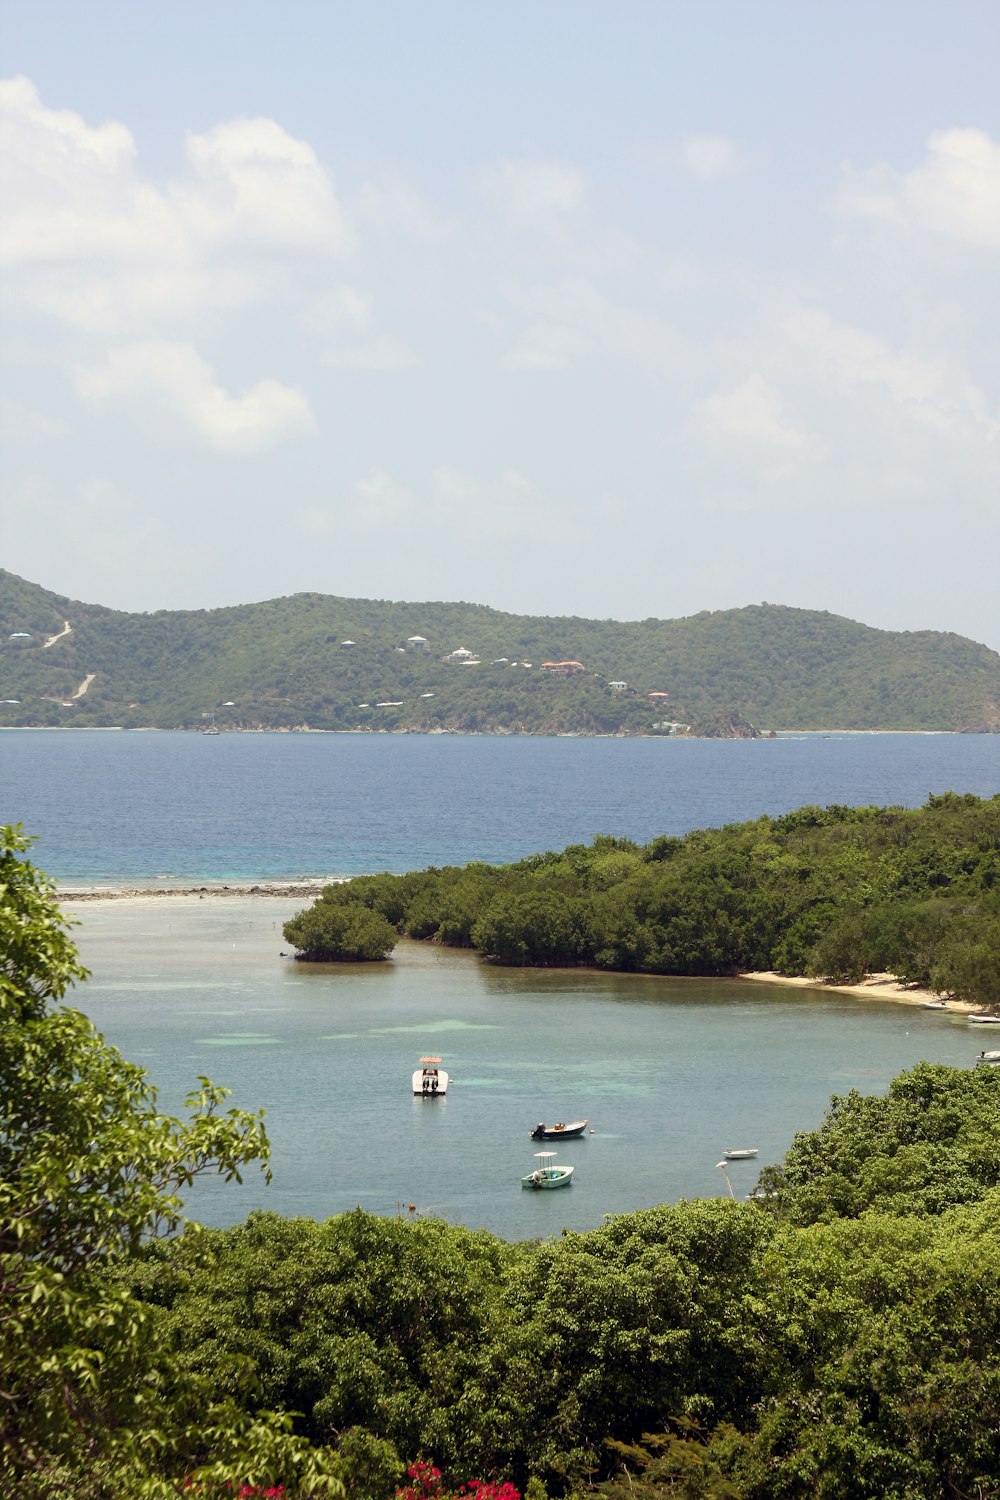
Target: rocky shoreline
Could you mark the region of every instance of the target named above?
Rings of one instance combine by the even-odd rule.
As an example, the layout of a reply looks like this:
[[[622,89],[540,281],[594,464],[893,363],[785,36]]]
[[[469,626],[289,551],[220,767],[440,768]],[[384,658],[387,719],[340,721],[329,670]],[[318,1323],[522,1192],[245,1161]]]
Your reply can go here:
[[[59,888],[56,895],[60,903],[73,903],[190,897],[233,898],[259,897],[264,898],[317,898],[327,885],[339,883],[343,877],[330,877],[321,881],[255,884],[251,886],[241,885],[215,885],[151,888],[91,888],[76,890]]]

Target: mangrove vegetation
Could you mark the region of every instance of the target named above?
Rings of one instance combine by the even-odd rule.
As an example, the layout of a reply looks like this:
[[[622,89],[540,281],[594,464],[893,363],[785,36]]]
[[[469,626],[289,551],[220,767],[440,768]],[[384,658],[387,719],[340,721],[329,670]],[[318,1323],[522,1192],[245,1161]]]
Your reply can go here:
[[[664,975],[728,975],[759,970],[855,983],[870,972],[891,972],[902,981],[946,991],[983,1007],[1000,1007],[1000,795],[986,799],[946,792],[919,809],[831,806],[802,808],[786,815],[653,840],[645,845],[607,836],[500,867],[479,862],[400,875],[378,874],[328,886],[310,910],[284,927],[289,942],[322,957],[363,956],[334,951],[349,921],[359,924],[366,912],[379,915],[396,934],[479,950],[488,959],[507,966],[579,966]],[[326,952],[315,952],[324,932],[330,935]]]

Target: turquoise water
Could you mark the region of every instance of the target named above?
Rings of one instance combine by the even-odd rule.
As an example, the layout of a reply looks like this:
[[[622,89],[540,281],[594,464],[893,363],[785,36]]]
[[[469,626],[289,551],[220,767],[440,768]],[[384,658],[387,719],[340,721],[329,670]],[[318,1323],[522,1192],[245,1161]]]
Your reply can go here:
[[[274,1147],[274,1184],[198,1184],[188,1197],[192,1212],[209,1223],[234,1223],[254,1207],[321,1217],[360,1204],[380,1213],[433,1214],[517,1238],[597,1225],[605,1214],[726,1189],[716,1165],[725,1146],[758,1146],[759,1161],[730,1167],[735,1192],[749,1190],[759,1165],[780,1159],[796,1130],[816,1127],[832,1092],[882,1090],[896,1072],[922,1058],[970,1066],[979,1040],[963,1022],[907,1007],[745,983],[491,969],[470,955],[404,943],[387,965],[310,970],[280,956],[282,923],[300,903],[264,899],[189,897],[81,904],[80,942],[94,979],[75,998],[125,1054],[148,1069],[172,1112],[202,1073],[229,1087],[244,1108],[265,1107]],[[30,731],[0,734],[0,821],[20,821],[41,838],[37,861],[65,885],[231,884],[516,857],[609,833],[644,839],[819,803],[919,805],[931,791],[1000,791],[1000,736],[857,736],[750,742],[397,736],[114,734]],[[528,1135],[536,1121],[590,1117],[595,1133],[559,1148],[578,1170],[573,1187],[557,1194],[528,1194],[518,1184],[538,1148]],[[440,1052],[456,1081],[445,1101],[412,1100],[408,1080],[426,1050]]]
[[[786,738],[775,741],[712,741],[361,735],[99,733],[82,731],[0,732],[0,821],[19,821],[40,838],[38,861],[56,879],[80,884],[244,882],[415,868],[479,859],[502,862],[606,833],[646,840],[817,803],[920,805],[931,792],[956,791],[990,795],[1000,790],[1000,736],[868,735]]]
[[[474,955],[404,942],[389,964],[365,967],[305,966],[280,957],[282,924],[296,904],[274,898],[187,898],[81,904],[83,956],[94,974],[77,1001],[129,1058],[145,1066],[161,1086],[163,1106],[173,1112],[201,1073],[233,1088],[240,1106],[265,1109],[274,1150],[271,1186],[251,1176],[242,1188],[206,1182],[187,1195],[191,1214],[213,1224],[235,1222],[256,1206],[319,1218],[359,1205],[381,1214],[419,1212],[521,1238],[598,1225],[607,1214],[726,1190],[717,1162],[726,1146],[758,1146],[759,1160],[728,1167],[736,1193],[750,1190],[760,1165],[780,1159],[796,1130],[817,1126],[832,1092],[883,1090],[893,1075],[922,1058],[970,1067],[983,1043],[966,1022],[908,1006],[740,981],[675,980],[561,971],[509,971],[482,965]],[[560,1156],[577,1167],[574,1186],[559,1193],[529,1194],[518,1186],[540,1146],[528,1134],[538,1120],[589,1118],[595,1133],[560,1146]],[[439,1052],[454,1079],[446,1100],[413,1099],[409,1078],[422,1052]]]

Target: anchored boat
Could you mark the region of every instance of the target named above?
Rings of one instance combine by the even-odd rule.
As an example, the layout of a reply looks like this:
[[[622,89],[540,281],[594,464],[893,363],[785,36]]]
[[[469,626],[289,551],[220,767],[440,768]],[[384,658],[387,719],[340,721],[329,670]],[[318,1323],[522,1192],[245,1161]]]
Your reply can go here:
[[[522,1187],[534,1190],[547,1190],[565,1187],[571,1184],[575,1167],[555,1164],[556,1153],[544,1151],[535,1153],[535,1158],[539,1164],[535,1170],[520,1179]]]
[[[547,1125],[541,1122],[532,1130],[531,1135],[532,1139],[565,1139],[582,1136],[588,1124],[588,1120],[567,1123],[558,1123],[551,1125]]]
[[[446,1070],[441,1067],[442,1058],[435,1056],[425,1056],[420,1059],[420,1065],[412,1074],[412,1086],[413,1094],[427,1098],[443,1097],[447,1091],[449,1076]]]
[[[752,1159],[757,1157],[759,1148],[726,1148],[723,1153],[724,1158],[728,1161]]]

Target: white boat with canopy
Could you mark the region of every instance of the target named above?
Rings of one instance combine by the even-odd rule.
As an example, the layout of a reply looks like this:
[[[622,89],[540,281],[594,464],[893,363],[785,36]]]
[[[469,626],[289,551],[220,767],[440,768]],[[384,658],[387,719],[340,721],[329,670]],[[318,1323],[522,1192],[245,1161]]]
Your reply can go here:
[[[412,1090],[414,1095],[429,1098],[443,1097],[447,1091],[449,1080],[449,1074],[441,1065],[442,1059],[437,1056],[425,1056],[420,1058],[420,1065],[412,1074]]]
[[[521,1178],[521,1187],[536,1190],[549,1190],[569,1186],[573,1178],[575,1167],[555,1164],[556,1152],[542,1151],[534,1154],[539,1166],[535,1170]]]

